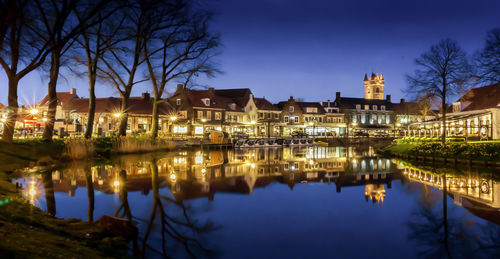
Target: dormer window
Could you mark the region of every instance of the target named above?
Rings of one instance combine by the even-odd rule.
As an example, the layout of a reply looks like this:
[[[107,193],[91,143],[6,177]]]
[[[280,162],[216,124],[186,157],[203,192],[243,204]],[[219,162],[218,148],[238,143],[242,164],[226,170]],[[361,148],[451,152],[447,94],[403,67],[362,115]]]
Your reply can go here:
[[[461,107],[461,102],[454,102],[453,105],[453,112],[460,112],[462,110]]]
[[[373,105],[372,108],[375,112],[377,109],[377,105]]]
[[[179,97],[177,100],[176,98],[176,103],[177,105],[181,105],[181,100]]]
[[[361,110],[361,105],[359,104],[356,105],[356,110]]]
[[[205,106],[210,106],[210,99],[208,98],[203,98],[205,99],[201,99]]]
[[[289,108],[289,112],[292,113],[294,112],[294,106],[290,106]]]
[[[364,110],[369,110],[369,105],[364,105]]]
[[[230,105],[230,109],[233,110],[237,109],[236,108],[236,104],[235,103],[231,103]]]
[[[383,111],[387,110],[385,108],[385,105],[381,105],[381,110]]]

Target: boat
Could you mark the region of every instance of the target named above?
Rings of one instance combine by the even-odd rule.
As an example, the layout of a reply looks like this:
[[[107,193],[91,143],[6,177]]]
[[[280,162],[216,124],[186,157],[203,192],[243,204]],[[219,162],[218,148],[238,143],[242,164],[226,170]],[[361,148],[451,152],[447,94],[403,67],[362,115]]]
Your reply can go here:
[[[239,148],[245,145],[245,144],[247,140],[245,139],[238,139],[234,144],[234,146],[235,148]]]
[[[249,139],[249,141],[248,139],[242,147],[246,147],[247,148],[252,147],[256,147],[256,144],[257,140],[253,139]]]

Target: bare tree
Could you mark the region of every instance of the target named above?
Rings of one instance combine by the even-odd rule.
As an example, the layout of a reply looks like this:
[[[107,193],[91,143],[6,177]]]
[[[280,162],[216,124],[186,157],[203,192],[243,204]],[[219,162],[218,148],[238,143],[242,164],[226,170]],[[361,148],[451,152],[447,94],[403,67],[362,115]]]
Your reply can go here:
[[[125,18],[124,25],[122,29],[117,34],[121,39],[112,47],[107,46],[108,50],[101,58],[103,65],[99,70],[108,81],[112,83],[120,94],[121,98],[119,136],[125,136],[127,128],[129,107],[129,98],[133,88],[137,84],[146,81],[144,78],[138,79],[136,75],[140,67],[144,60],[141,56],[144,45],[144,34],[146,30],[146,20],[150,12],[149,6],[152,1],[130,0],[126,8],[119,9],[118,13]]]
[[[57,93],[56,89],[60,71],[62,57],[71,46],[75,40],[85,28],[101,22],[99,18],[103,19],[109,17],[112,12],[102,15],[97,15],[101,10],[105,10],[109,1],[103,0],[52,0],[48,1],[34,0],[36,3],[37,11],[40,15],[40,26],[37,33],[43,38],[45,38],[50,48],[50,66],[49,71],[48,94],[49,101],[48,104],[47,121],[44,130],[43,137],[45,141],[52,141],[53,132],[57,105]],[[85,10],[80,13],[79,17],[75,17],[74,9]]]
[[[418,66],[413,75],[407,75],[407,80],[409,85],[406,91],[411,94],[419,96],[426,96],[440,100],[441,105],[442,125],[442,142],[445,143],[446,137],[446,126],[447,98],[453,96],[462,91],[463,91],[470,76],[470,67],[466,57],[466,53],[462,50],[454,40],[448,39],[443,39],[436,45],[431,46],[429,50],[424,53],[418,58],[415,59],[415,64]]]
[[[478,77],[481,82],[494,84],[500,82],[500,28],[496,28],[488,32],[486,40],[486,45],[477,55],[475,62]]]
[[[85,66],[86,70],[85,74],[87,75],[89,87],[89,104],[87,124],[84,135],[86,139],[90,139],[93,135],[96,101],[95,88],[99,72],[99,61],[106,51],[110,48],[114,47],[119,41],[118,33],[122,26],[125,18],[112,15],[107,19],[102,18],[103,14],[107,14],[107,10],[100,10],[98,14],[98,18],[101,22],[94,25],[83,30],[80,37],[77,40],[76,52],[73,56],[72,59],[77,63]],[[82,24],[86,22],[82,20],[81,10],[75,9],[76,15],[79,20]],[[112,11],[116,10],[117,6],[107,6]],[[84,55],[82,56],[82,50]],[[80,74],[77,70],[77,74]]]
[[[144,55],[154,92],[151,135],[154,139],[158,136],[159,112],[159,103],[163,101],[162,97],[165,91],[166,85],[173,80],[185,76],[187,82],[191,81],[193,77],[202,73],[211,76],[218,71],[211,59],[216,54],[214,51],[219,45],[219,38],[209,32],[208,25],[211,15],[204,11],[192,11],[191,1],[159,1],[157,6],[150,5],[152,13],[148,16],[149,32],[145,33],[144,46]]]

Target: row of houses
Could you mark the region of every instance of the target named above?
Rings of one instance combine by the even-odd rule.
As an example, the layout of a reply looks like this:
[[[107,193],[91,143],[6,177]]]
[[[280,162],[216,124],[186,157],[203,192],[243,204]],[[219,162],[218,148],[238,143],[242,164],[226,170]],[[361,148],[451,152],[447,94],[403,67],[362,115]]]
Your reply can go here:
[[[243,133],[257,137],[274,137],[289,136],[298,131],[317,136],[343,136],[354,131],[376,132],[381,131],[396,135],[439,136],[443,130],[438,113],[419,103],[409,102],[402,99],[397,103],[393,103],[390,95],[384,95],[384,75],[371,73],[370,77],[366,74],[363,81],[365,98],[344,97],[337,91],[333,101],[306,102],[290,96],[289,100],[273,103],[264,98],[255,97],[249,88],[231,89],[217,89],[211,88],[204,90],[187,89],[179,84],[174,94],[159,104],[159,124],[160,134],[173,136],[202,136],[206,132],[212,130],[224,131],[232,134]],[[500,100],[499,84],[472,89],[450,107],[447,123],[448,135],[496,139],[500,137],[500,132],[497,126],[500,120],[497,107]],[[128,111],[121,111],[121,98],[113,97],[96,99],[95,133],[101,135],[113,134],[117,129],[124,112],[128,115],[128,133],[148,132],[152,126],[152,117],[153,99],[149,93],[143,93],[141,97],[130,97]],[[89,99],[79,97],[75,88],[69,92],[57,92],[56,130],[62,128],[70,132],[82,132],[87,124]],[[48,107],[48,97],[44,97],[35,107],[23,107],[16,128],[43,128]],[[0,105],[0,114],[5,121],[6,107]]]

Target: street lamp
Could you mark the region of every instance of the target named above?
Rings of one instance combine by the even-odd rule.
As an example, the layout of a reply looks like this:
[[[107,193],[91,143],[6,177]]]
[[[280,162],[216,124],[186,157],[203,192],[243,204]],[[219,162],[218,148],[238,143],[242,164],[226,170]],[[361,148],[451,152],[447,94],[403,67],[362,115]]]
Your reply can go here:
[[[114,113],[113,115],[116,119],[117,118],[121,117],[121,113],[117,112],[118,113]]]
[[[35,115],[38,114],[38,109],[34,108],[32,110],[31,108],[29,112],[31,115]]]

